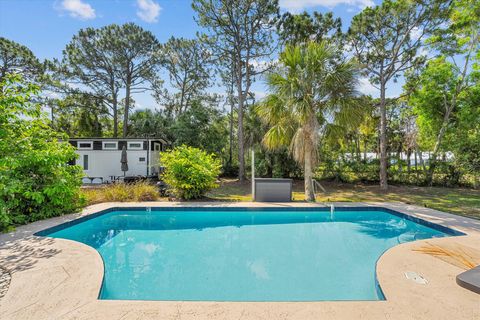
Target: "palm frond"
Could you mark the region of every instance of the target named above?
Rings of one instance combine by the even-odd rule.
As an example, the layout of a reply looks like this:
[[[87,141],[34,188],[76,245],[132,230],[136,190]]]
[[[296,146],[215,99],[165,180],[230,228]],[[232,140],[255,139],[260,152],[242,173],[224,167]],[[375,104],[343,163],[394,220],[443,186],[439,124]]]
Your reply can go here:
[[[287,110],[285,102],[280,96],[273,94],[267,96],[264,100],[255,107],[254,111],[260,118],[264,123],[269,124],[275,124],[279,122],[286,116]]]
[[[354,60],[341,60],[341,49],[326,41],[318,42],[312,42],[297,46],[287,46],[281,55],[279,67],[272,73],[267,76],[267,83],[274,94],[267,97],[257,109],[258,114],[270,127],[263,139],[263,144],[270,149],[288,145],[291,153],[296,161],[303,165],[305,158],[305,146],[311,146],[317,152],[320,141],[320,133],[331,137],[343,135],[347,128],[356,123],[357,119],[361,119],[359,109],[355,102],[358,69]],[[315,152],[313,156],[314,163],[318,157]]]
[[[266,133],[262,141],[264,146],[269,150],[275,150],[289,145],[293,135],[295,127],[288,124],[289,123],[281,122],[272,126]]]

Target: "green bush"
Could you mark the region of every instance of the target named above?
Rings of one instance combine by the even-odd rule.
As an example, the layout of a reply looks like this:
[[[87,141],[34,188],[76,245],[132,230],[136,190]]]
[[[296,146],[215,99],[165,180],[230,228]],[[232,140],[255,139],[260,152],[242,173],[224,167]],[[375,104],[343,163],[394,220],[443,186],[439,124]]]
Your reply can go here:
[[[199,149],[182,145],[170,151],[161,154],[161,160],[165,170],[163,174],[163,179],[169,186],[175,196],[182,199],[196,199],[202,197],[205,193],[213,188],[219,187],[216,181],[220,171],[221,165],[219,160],[215,158],[213,154],[209,154]]]
[[[68,165],[68,162],[76,157],[73,147],[67,143],[60,141],[64,136],[57,133],[49,127],[47,118],[42,114],[40,105],[30,102],[35,100],[36,87],[23,85],[20,78],[16,76],[8,76],[4,82],[0,84],[0,230],[8,230],[16,225],[28,223],[34,221],[73,212],[83,204],[79,191],[81,183],[82,172],[80,167]]]

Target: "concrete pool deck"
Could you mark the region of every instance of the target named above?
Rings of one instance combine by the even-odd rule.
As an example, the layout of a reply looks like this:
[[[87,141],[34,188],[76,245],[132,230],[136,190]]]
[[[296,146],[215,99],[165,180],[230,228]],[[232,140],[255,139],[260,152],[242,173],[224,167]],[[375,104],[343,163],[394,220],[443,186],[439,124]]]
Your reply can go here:
[[[425,208],[399,203],[332,203],[337,207],[373,206],[387,208],[461,231],[467,235],[453,237],[430,239],[406,243],[393,247],[383,254],[377,263],[377,277],[387,301],[254,302],[213,302],[97,300],[103,276],[103,261],[96,250],[84,244],[74,241],[33,236],[38,231],[103,210],[114,207],[186,207],[190,206],[245,207],[321,207],[325,204],[293,203],[207,202],[191,203],[157,202],[137,203],[107,203],[91,206],[79,213],[36,222],[19,228],[14,232],[0,235],[0,266],[8,271],[11,276],[10,285],[4,297],[0,299],[0,319],[110,319],[321,319],[480,319],[480,296],[457,285],[454,277],[468,268],[460,263],[414,250],[430,245],[463,252],[476,263],[480,265],[480,221]],[[406,278],[405,272],[416,272],[428,281],[425,285]]]

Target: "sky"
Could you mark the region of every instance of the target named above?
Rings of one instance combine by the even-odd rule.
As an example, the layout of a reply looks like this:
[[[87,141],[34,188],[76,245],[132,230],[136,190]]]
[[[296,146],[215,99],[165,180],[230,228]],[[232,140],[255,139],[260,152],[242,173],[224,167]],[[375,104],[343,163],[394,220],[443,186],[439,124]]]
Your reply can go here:
[[[39,59],[46,59],[61,58],[63,49],[70,40],[81,28],[92,27],[98,28],[112,23],[121,24],[128,22],[133,22],[154,33],[160,42],[165,42],[172,36],[190,38],[194,38],[199,29],[194,19],[196,13],[191,9],[191,0],[0,0],[0,36],[10,39],[30,48]],[[342,19],[343,26],[346,30],[353,16],[367,6],[375,5],[374,0],[280,0],[280,7],[283,12],[287,11],[298,13],[305,10],[309,12],[315,11],[324,12],[333,11],[334,15]],[[148,94],[142,94],[135,97],[137,108],[155,108],[156,104],[153,98]],[[359,91],[376,96],[376,90],[369,83],[367,79],[360,79]],[[265,96],[266,88],[264,82],[260,79],[254,84],[252,89],[258,98]],[[400,84],[390,86],[388,96],[398,95],[401,89]],[[218,92],[220,88],[215,88],[211,90]],[[382,0],[375,0],[377,3]]]

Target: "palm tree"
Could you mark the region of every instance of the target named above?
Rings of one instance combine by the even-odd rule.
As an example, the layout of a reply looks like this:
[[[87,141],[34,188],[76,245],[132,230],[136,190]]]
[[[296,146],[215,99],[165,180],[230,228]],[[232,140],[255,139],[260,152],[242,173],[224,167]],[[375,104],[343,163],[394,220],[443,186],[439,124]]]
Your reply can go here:
[[[355,89],[357,82],[357,68],[354,61],[342,58],[340,49],[327,41],[323,41],[319,43],[311,42],[306,44],[286,47],[284,52],[280,55],[279,66],[275,71],[267,75],[267,82],[272,92],[255,110],[258,114],[270,127],[263,139],[263,143],[267,148],[274,149],[288,145],[294,159],[304,168],[305,192],[306,201],[315,201],[313,185],[313,169],[316,164],[320,142],[320,138],[328,135],[341,133],[342,127],[355,121],[358,117],[355,101]]]

